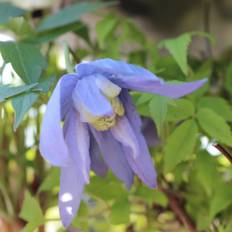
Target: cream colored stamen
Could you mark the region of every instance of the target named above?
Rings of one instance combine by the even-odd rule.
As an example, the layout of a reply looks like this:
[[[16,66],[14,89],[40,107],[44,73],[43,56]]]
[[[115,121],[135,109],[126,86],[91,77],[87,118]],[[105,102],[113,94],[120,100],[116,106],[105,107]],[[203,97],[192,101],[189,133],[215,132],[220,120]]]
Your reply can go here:
[[[119,100],[118,95],[120,94],[121,88],[116,85],[106,78],[102,76],[99,76],[95,81],[102,94],[107,98],[111,105],[113,110],[113,115],[109,116],[105,116],[99,117],[100,116],[95,116],[87,111],[84,107],[80,106],[80,110],[79,110],[82,120],[92,125],[95,129],[100,131],[104,131],[109,129],[115,125],[117,120],[117,117],[122,117],[125,113],[125,111],[122,102]],[[99,104],[101,104],[100,101]]]
[[[115,115],[108,117],[101,117],[96,120],[96,121],[91,123],[92,126],[96,129],[100,131],[104,131],[109,129],[115,125],[116,121]]]
[[[122,116],[126,113],[125,112],[124,108],[120,100],[116,97],[114,98],[109,99],[113,109],[114,109],[114,111],[118,116]]]

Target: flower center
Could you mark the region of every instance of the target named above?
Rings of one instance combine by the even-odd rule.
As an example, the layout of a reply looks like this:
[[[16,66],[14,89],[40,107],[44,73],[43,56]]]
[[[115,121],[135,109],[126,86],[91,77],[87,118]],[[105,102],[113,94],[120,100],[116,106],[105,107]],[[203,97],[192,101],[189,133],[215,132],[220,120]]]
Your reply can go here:
[[[121,102],[118,98],[119,97],[114,97],[116,98],[108,98],[114,111],[114,113],[112,116],[96,117],[94,121],[89,122],[94,128],[100,131],[104,131],[109,129],[115,125],[117,120],[117,117],[122,116],[125,114],[125,111],[123,106]]]
[[[104,131],[109,129],[115,125],[118,117],[122,117],[125,113],[125,111],[122,103],[118,97],[121,91],[121,88],[109,80],[105,76],[95,74],[94,78],[90,77],[84,82],[79,83],[85,86],[86,84],[86,90],[82,97],[83,97],[75,106],[79,112],[81,117],[81,120],[88,123],[96,129],[100,131]],[[103,110],[105,106],[108,110]],[[85,99],[89,99],[86,102]],[[88,104],[88,101],[92,104]],[[83,87],[82,90],[83,92]]]

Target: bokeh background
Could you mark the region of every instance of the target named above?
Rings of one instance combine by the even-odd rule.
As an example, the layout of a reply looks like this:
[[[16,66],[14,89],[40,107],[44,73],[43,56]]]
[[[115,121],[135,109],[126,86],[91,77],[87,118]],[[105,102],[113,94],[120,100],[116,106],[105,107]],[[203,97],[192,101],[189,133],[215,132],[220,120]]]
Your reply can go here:
[[[228,0],[194,0],[190,1],[180,0],[138,0],[102,1],[102,5],[93,9],[91,7],[94,1],[56,0],[10,0],[0,2],[0,181],[0,232],[34,231],[45,232],[65,231],[61,224],[57,204],[59,185],[59,169],[51,166],[39,155],[38,146],[41,121],[46,108],[47,101],[57,81],[70,65],[102,57],[108,57],[125,60],[145,67],[166,80],[190,81],[208,77],[208,84],[200,90],[180,100],[171,100],[163,97],[146,94],[131,93],[138,111],[143,118],[143,130],[157,169],[159,186],[155,190],[147,188],[137,178],[130,192],[109,172],[106,177],[98,177],[91,171],[91,181],[85,190],[81,207],[70,231],[107,232],[195,232],[199,231],[216,232],[232,232],[232,178],[231,159],[232,135],[231,131],[232,113],[231,101],[232,97],[232,2]],[[83,10],[78,12],[78,6],[84,2],[88,6]],[[22,57],[25,71],[18,62]],[[24,75],[26,70],[29,74],[29,82]],[[48,17],[55,17],[51,23]],[[68,11],[75,8],[78,13],[74,11]],[[40,71],[36,72],[36,64]]]

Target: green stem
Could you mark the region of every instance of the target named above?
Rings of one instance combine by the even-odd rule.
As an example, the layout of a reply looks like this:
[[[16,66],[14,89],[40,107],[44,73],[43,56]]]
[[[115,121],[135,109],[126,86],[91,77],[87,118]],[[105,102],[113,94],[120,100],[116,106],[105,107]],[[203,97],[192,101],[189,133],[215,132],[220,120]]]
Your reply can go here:
[[[0,190],[2,193],[2,195],[4,199],[7,211],[7,212],[10,216],[14,216],[14,208],[10,198],[4,185],[1,181],[0,184]]]

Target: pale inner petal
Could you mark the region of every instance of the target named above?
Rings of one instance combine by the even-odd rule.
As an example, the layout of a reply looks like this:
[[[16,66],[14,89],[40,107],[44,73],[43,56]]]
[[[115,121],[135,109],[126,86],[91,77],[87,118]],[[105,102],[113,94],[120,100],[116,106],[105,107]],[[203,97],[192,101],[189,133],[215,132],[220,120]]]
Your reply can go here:
[[[116,85],[103,76],[96,74],[98,75],[93,75],[85,78],[79,81],[73,95],[74,104],[77,111],[80,113],[81,121],[89,123],[96,129],[100,131],[104,131],[109,129],[115,125],[118,117],[124,116],[125,111],[121,102],[118,97],[122,89]]]
[[[113,83],[108,79],[101,75],[98,75],[95,81],[98,87],[106,97],[110,98],[114,98],[116,97],[120,94],[121,90],[121,88],[115,84]]]

